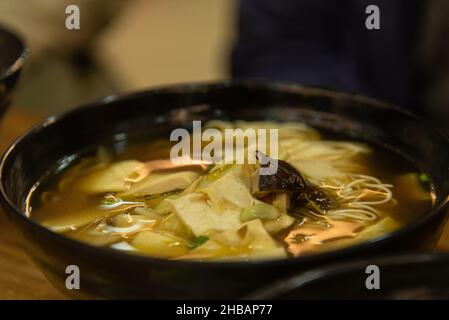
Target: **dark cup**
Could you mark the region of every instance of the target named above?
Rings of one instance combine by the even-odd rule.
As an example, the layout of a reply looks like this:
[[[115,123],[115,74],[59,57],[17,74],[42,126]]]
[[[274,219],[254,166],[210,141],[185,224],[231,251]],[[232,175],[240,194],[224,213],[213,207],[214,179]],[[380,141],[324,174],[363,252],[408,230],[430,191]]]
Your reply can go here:
[[[27,56],[27,50],[23,41],[14,34],[7,30],[0,27],[0,117],[2,116],[9,105],[10,105],[12,96],[13,89],[16,84],[25,61]]]
[[[349,300],[360,299],[389,299],[400,300],[449,299],[449,276],[447,272],[449,265],[449,255],[441,253],[437,254],[421,254],[393,256],[340,264],[321,268],[284,279],[271,284],[249,296],[250,299],[291,299],[297,300],[320,299],[345,299]]]

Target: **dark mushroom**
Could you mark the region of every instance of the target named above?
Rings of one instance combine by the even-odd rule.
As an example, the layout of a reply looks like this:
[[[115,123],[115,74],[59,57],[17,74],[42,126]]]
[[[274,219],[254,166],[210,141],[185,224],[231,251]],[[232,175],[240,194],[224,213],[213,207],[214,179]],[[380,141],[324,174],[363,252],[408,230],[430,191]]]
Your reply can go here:
[[[298,202],[303,201],[321,213],[325,213],[328,211],[337,207],[337,202],[323,189],[313,184],[301,175],[298,170],[285,161],[281,160],[277,160],[278,164],[276,173],[271,175],[263,175],[257,174],[253,183],[253,193],[265,194],[272,192],[280,192],[289,191],[293,195],[291,199],[293,205]],[[260,152],[257,152],[257,159],[265,158],[261,166],[268,166],[268,161],[277,161],[272,159]]]

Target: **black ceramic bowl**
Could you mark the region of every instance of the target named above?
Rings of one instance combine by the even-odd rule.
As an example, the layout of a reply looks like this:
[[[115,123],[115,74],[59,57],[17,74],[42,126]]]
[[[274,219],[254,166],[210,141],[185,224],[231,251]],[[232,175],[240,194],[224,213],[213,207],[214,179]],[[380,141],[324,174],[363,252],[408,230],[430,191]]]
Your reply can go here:
[[[446,220],[445,212],[449,190],[449,141],[441,132],[410,114],[396,107],[368,98],[351,94],[284,84],[245,81],[181,85],[116,97],[110,97],[78,109],[48,118],[21,137],[6,151],[0,165],[0,188],[2,203],[15,227],[21,230],[26,250],[55,286],[67,294],[87,297],[124,298],[238,298],[274,280],[296,272],[358,256],[368,256],[388,252],[429,249],[436,243]],[[273,261],[241,262],[214,262],[172,261],[133,255],[86,245],[53,233],[27,218],[23,213],[25,199],[33,184],[50,168],[63,158],[112,139],[130,139],[134,136],[168,134],[174,128],[191,125],[193,120],[207,120],[213,118],[228,119],[302,121],[316,127],[384,146],[403,155],[432,177],[438,198],[437,205],[422,218],[396,232],[362,244],[323,254]],[[66,265],[78,265],[81,273],[81,291],[70,291],[65,288]]]
[[[11,101],[11,93],[18,79],[27,55],[27,50],[21,39],[9,31],[0,27],[0,115],[1,117]]]
[[[449,267],[449,255],[441,253],[437,254],[425,254],[403,255],[346,263],[315,270],[287,278],[276,282],[247,297],[253,299],[296,299],[300,300],[317,299],[408,299],[433,299],[449,300],[449,276],[447,271]],[[378,267],[375,272],[372,266]],[[374,277],[378,275],[378,282]]]

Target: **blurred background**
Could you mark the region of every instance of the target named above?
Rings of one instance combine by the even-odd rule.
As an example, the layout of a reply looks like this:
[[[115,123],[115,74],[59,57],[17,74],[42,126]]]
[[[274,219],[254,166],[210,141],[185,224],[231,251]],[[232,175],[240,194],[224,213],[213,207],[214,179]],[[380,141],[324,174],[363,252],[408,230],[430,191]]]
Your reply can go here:
[[[127,0],[0,0],[0,24],[15,30],[25,38],[31,53],[14,100],[14,108],[41,115],[62,111],[106,95],[137,90],[149,87],[183,82],[216,80],[230,78],[261,78],[287,81],[357,92],[375,97],[400,105],[431,118],[446,128],[449,118],[449,0],[349,0],[341,1],[319,0]],[[80,8],[81,30],[65,29],[66,7],[74,4]],[[366,30],[366,7],[373,4],[380,8],[380,30]]]
[[[14,107],[32,113],[45,114],[59,112],[105,95],[140,89],[153,86],[193,81],[204,81],[228,78],[228,55],[233,35],[235,4],[234,0],[196,0],[192,1],[174,0],[0,0],[0,23],[22,35],[30,49],[30,59],[27,63],[14,99]],[[66,6],[76,4],[80,9],[80,30],[66,30]]]

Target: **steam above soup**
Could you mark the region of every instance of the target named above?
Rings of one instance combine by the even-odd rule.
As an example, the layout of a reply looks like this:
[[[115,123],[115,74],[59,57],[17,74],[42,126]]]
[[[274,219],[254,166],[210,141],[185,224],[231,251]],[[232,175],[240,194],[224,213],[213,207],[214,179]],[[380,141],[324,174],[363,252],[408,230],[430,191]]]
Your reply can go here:
[[[140,254],[173,259],[224,260],[270,259],[305,255],[343,247],[376,238],[400,228],[431,208],[433,197],[429,178],[412,167],[405,160],[393,153],[356,142],[324,139],[315,129],[300,123],[250,122],[233,122],[211,121],[206,126],[222,130],[229,128],[278,128],[278,151],[275,159],[273,154],[259,152],[258,156],[277,161],[277,172],[272,175],[259,174],[264,162],[238,164],[195,162],[175,165],[169,158],[171,144],[163,140],[134,144],[118,154],[100,147],[96,155],[80,157],[63,170],[57,170],[41,180],[30,193],[27,202],[27,215],[53,231],[90,244]]]

